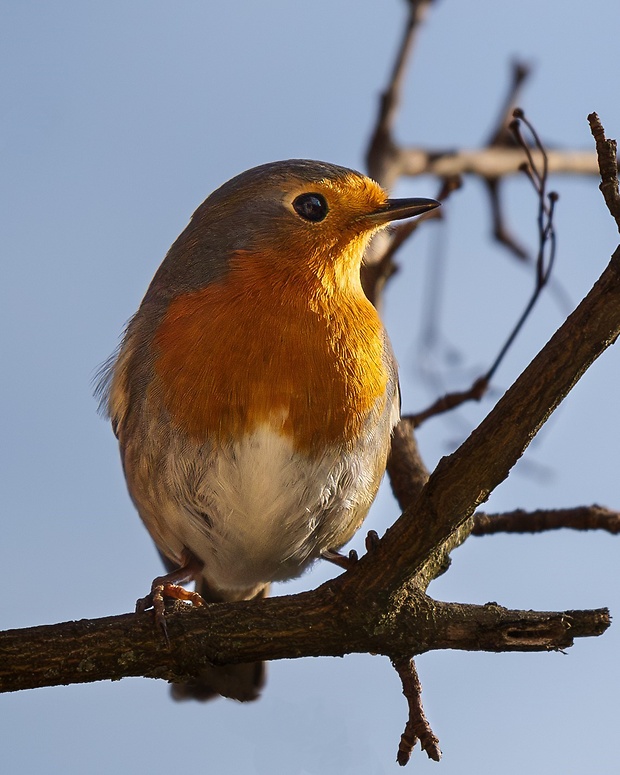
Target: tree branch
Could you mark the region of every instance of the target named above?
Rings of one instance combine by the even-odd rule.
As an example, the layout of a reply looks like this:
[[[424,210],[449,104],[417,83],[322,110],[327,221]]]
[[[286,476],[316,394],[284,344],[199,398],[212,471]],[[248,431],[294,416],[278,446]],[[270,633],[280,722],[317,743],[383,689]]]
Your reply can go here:
[[[620,197],[618,179],[617,144],[615,140],[606,138],[603,127],[597,114],[593,112],[588,117],[592,134],[595,140],[601,180],[600,188],[610,213],[615,220],[620,232]]]
[[[413,48],[416,34],[433,0],[408,0],[408,15],[401,42],[397,52],[388,85],[381,95],[379,111],[375,128],[370,140],[366,158],[367,167],[370,175],[389,190],[399,175],[395,161],[399,152],[393,138],[393,127],[398,111],[407,64]]]
[[[539,510],[528,512],[519,509],[511,512],[490,514],[478,513],[474,515],[471,534],[478,536],[490,535],[498,533],[534,533],[563,528],[571,528],[577,530],[604,530],[612,534],[620,534],[620,513],[597,505],[563,509]]]
[[[0,632],[0,692],[7,692],[30,688],[141,676],[181,682],[195,676],[205,664],[226,664],[308,656],[340,656],[352,652],[384,654],[396,659],[434,649],[454,649],[496,651],[541,651],[568,648],[575,638],[602,634],[609,624],[608,610],[554,612],[512,611],[495,605],[477,606],[434,601],[415,588],[401,591],[389,607],[367,604],[368,598],[357,605],[341,594],[342,576],[316,590],[298,595],[231,604],[212,604],[204,608],[192,608],[182,603],[171,605],[166,616],[172,645],[169,649],[154,626],[152,614],[132,614]]]
[[[387,469],[393,493],[403,511],[411,504],[428,480],[429,473],[422,459],[413,434],[413,425],[408,418],[402,418],[394,430],[393,434],[390,454],[387,463]]]
[[[381,560],[374,583],[386,589],[394,590],[418,572],[426,559],[460,526],[504,479],[542,425],[592,363],[620,335],[620,248],[617,248],[607,267],[590,292],[484,420],[455,453],[442,459],[416,500],[387,532],[373,556],[379,555]],[[356,589],[363,579],[367,555],[347,575],[352,589]]]
[[[421,685],[413,659],[393,660],[393,666],[400,678],[403,688],[403,694],[407,700],[409,709],[408,720],[400,741],[397,757],[398,764],[402,766],[407,764],[418,739],[422,748],[432,760],[439,761],[441,757],[438,738],[434,735],[424,712],[421,699]]]
[[[169,652],[153,626],[150,613],[3,633],[0,638],[0,650],[4,656],[0,677],[2,690],[137,675],[180,680],[196,674],[205,660],[216,664],[317,655],[337,655],[354,651],[369,651],[400,658],[439,647],[484,650],[536,650],[567,647],[576,636],[600,634],[608,624],[607,611],[542,614],[506,611],[496,607],[463,606],[433,601],[409,583],[429,559],[452,536],[509,471],[549,415],[596,357],[617,338],[620,328],[620,248],[592,290],[468,440],[455,453],[443,459],[405,512],[372,551],[360,559],[351,570],[313,592],[261,601],[217,605],[171,615],[168,624],[173,647]]]
[[[493,147],[474,149],[464,149],[456,151],[445,149],[431,150],[413,147],[400,149],[397,156],[400,174],[405,176],[434,175],[440,177],[448,177],[472,175],[487,179],[522,174],[520,168],[523,161],[523,153],[519,148]],[[596,154],[590,151],[552,149],[547,151],[549,174],[584,175],[596,175],[598,171]],[[533,151],[532,155],[536,165],[541,163],[540,154]]]

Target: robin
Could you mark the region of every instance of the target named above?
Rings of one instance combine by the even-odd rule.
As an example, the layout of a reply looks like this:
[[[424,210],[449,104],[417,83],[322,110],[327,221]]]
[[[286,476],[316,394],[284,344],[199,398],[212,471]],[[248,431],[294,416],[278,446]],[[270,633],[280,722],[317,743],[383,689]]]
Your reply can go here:
[[[365,518],[385,470],[392,429],[400,416],[397,366],[382,321],[362,290],[359,268],[371,237],[392,221],[419,215],[439,205],[432,199],[390,199],[378,184],[354,170],[315,161],[287,160],[263,165],[242,173],[217,189],[200,205],[158,269],[102,381],[103,402],[118,440],[129,492],[170,573],[153,581],[151,594],[137,604],[140,611],[152,604],[165,630],[163,596],[203,602],[248,600],[266,595],[270,582],[294,578],[319,557],[339,561],[338,549],[348,542]],[[173,687],[173,696],[206,699],[219,694],[244,701],[257,698],[265,674],[261,663],[208,668],[194,683]],[[195,594],[180,586],[193,580],[197,585]]]

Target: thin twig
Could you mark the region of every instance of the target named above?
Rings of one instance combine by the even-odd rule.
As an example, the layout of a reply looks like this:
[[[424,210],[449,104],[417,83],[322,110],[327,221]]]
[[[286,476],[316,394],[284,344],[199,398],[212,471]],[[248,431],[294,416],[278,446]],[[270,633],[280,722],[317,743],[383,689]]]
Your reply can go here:
[[[617,144],[615,140],[605,138],[604,129],[597,114],[593,112],[588,117],[592,134],[595,140],[601,180],[600,188],[610,213],[615,220],[620,232],[620,197],[618,179]]]
[[[529,65],[515,60],[512,64],[511,73],[512,77],[509,87],[494,128],[487,142],[487,148],[515,147],[515,140],[509,129],[509,125],[521,91],[530,73]],[[493,236],[497,242],[508,249],[511,254],[521,261],[527,261],[529,257],[528,251],[521,245],[511,233],[507,226],[501,199],[501,192],[503,180],[501,176],[487,176],[484,180],[489,198],[491,210]]]
[[[418,413],[403,416],[403,418],[412,423],[414,427],[419,427],[423,422],[431,417],[450,411],[468,401],[474,400],[479,401],[485,394],[488,388],[488,380],[483,376],[474,381],[471,387],[464,391],[449,393],[436,400],[433,404],[426,409]]]
[[[521,109],[514,109],[514,120],[509,124],[515,140],[526,154],[527,161],[522,164],[522,169],[534,187],[538,198],[537,226],[539,243],[536,261],[535,287],[523,311],[487,372],[473,382],[470,388],[444,395],[423,411],[406,416],[417,427],[430,417],[453,409],[468,401],[474,400],[479,401],[486,392],[496,372],[529,316],[543,290],[548,284],[555,261],[556,243],[553,219],[558,196],[556,192],[547,193],[546,189],[549,170],[547,154],[535,129],[527,119]],[[525,124],[533,137],[533,150],[523,137],[520,128],[520,121]]]
[[[502,205],[501,190],[502,178],[498,177],[492,177],[485,180],[486,189],[489,196],[489,201],[491,209],[492,227],[493,236],[498,243],[507,248],[509,252],[519,260],[524,262],[529,261],[530,256],[526,248],[521,245],[507,227]]]
[[[548,174],[548,160],[544,147],[536,131],[521,109],[515,109],[514,113],[515,119],[510,126],[518,143],[527,155],[528,163],[524,170],[531,181],[538,195],[538,221],[539,243],[536,264],[536,281],[534,290],[523,312],[484,378],[490,383],[506,354],[525,323],[549,279],[554,265],[556,244],[553,220],[555,204],[559,198],[556,192],[546,193]],[[535,147],[540,153],[542,167],[538,166],[528,145],[523,138],[518,125],[521,120],[532,134]]]
[[[408,0],[409,12],[402,39],[395,60],[387,87],[381,96],[377,122],[368,147],[366,163],[370,175],[388,190],[398,175],[398,149],[393,139],[393,127],[398,111],[405,74],[415,39],[415,35],[424,17],[427,8],[432,4],[433,0]]]
[[[508,128],[508,126],[513,117],[513,112],[518,102],[522,89],[531,73],[531,68],[527,63],[516,60],[511,63],[511,80],[503,103],[499,111],[498,117],[487,141],[487,147],[507,147],[514,146],[514,139]]]
[[[538,510],[530,512],[518,509],[511,512],[490,514],[476,513],[473,518],[474,525],[471,534],[478,536],[484,536],[499,533],[535,533],[564,528],[569,528],[577,530],[603,530],[613,534],[620,534],[620,512],[610,510],[595,504],[591,506],[584,506],[564,509]]]
[[[427,754],[430,759],[438,762],[441,758],[438,739],[435,735],[424,713],[421,696],[422,688],[413,659],[404,659],[392,660],[392,664],[401,679],[404,695],[408,703],[408,719],[400,741],[397,756],[398,765],[405,766],[409,761],[414,747],[419,739],[421,747]]]
[[[366,155],[367,173],[389,191],[400,175],[399,150],[393,136],[393,130],[400,103],[402,90],[408,63],[412,52],[416,33],[423,20],[426,10],[435,0],[408,0],[408,14],[402,37],[387,85],[380,98],[380,104],[376,123],[370,139]],[[396,251],[416,228],[420,218],[411,225],[407,224],[403,227],[411,231],[394,230],[378,235],[366,255],[366,260],[362,272],[362,284],[366,295],[374,306],[380,309],[382,293],[386,283],[397,271],[393,258]]]

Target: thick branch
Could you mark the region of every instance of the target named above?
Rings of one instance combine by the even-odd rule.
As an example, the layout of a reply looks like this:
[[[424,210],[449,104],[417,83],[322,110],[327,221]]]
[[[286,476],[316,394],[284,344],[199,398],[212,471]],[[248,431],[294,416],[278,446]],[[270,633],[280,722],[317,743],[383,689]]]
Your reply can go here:
[[[395,590],[420,570],[425,560],[447,540],[452,532],[467,520],[498,484],[502,482],[540,428],[590,365],[620,334],[620,249],[617,249],[607,267],[591,291],[480,425],[454,454],[442,459],[420,494],[386,535],[371,557],[363,557],[347,576],[351,591],[368,584],[367,564],[372,561],[378,572],[370,583],[387,590]]]
[[[338,656],[353,652],[374,652],[398,658],[438,648],[498,651],[535,651],[567,648],[574,638],[601,634],[610,623],[607,610],[548,613],[512,611],[496,606],[474,606],[437,602],[415,590],[403,591],[390,607],[352,607],[340,592],[343,576],[310,593],[264,600],[229,604],[216,604],[194,609],[179,603],[167,618],[172,646],[170,651],[154,626],[152,615],[148,613],[66,623],[0,633],[0,692],[45,686],[142,676],[178,681],[194,676],[207,663],[219,664],[321,655]]]

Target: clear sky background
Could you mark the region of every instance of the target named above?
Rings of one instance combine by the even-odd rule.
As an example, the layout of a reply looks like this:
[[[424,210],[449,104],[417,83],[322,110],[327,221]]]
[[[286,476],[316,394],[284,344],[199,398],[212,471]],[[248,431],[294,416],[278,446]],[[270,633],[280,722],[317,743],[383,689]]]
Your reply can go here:
[[[166,251],[197,205],[220,183],[248,167],[276,159],[305,156],[363,169],[363,154],[406,12],[401,0],[169,2],[158,0],[59,1],[0,1],[0,202],[1,494],[2,508],[0,628],[21,627],[128,612],[162,566],[126,494],[114,436],[97,414],[90,383],[97,367],[112,350]],[[144,679],[37,690],[0,697],[0,742],[3,772],[77,774],[185,772],[260,775],[336,775],[396,773],[395,754],[407,713],[397,677],[385,658],[355,655],[342,659],[310,659],[272,664],[262,701],[246,706],[223,700],[204,705],[172,703],[165,684]],[[400,140],[437,147],[475,147],[485,139],[505,92],[510,58],[522,55],[537,67],[522,104],[546,140],[569,147],[592,147],[585,116],[597,109],[609,136],[620,137],[618,0],[522,0],[518,3],[443,0],[431,14],[419,41],[397,129]],[[418,658],[425,706],[445,756],[438,766],[416,750],[411,772],[472,773],[617,774],[620,709],[619,631],[617,622],[604,637],[579,641],[566,655],[433,653]],[[418,377],[420,308],[438,245],[448,259],[442,326],[470,371],[459,371],[448,384],[459,389],[489,364],[531,289],[532,277],[488,241],[488,208],[481,184],[469,181],[446,207],[446,224],[429,228],[399,257],[404,269],[387,294],[386,319],[401,366],[404,411],[416,411],[433,399]],[[452,570],[429,588],[440,599],[542,609],[609,606],[620,611],[617,537],[560,532],[541,536],[472,538],[454,554]],[[620,351],[616,347],[604,355],[567,399],[488,506],[494,510],[601,503],[619,509],[618,464]],[[576,304],[603,269],[619,238],[594,181],[557,178],[551,184],[559,190],[557,277]],[[420,442],[428,465],[451,450],[526,365],[563,319],[564,312],[550,295],[543,300],[497,377],[495,394],[480,407],[466,407],[456,420],[435,420],[420,432]],[[536,202],[525,181],[512,181],[506,191],[512,225],[534,247]],[[383,533],[398,510],[385,487],[365,525]],[[337,571],[324,564],[275,593],[311,588]],[[401,185],[397,194],[433,196],[437,183],[424,178]]]

